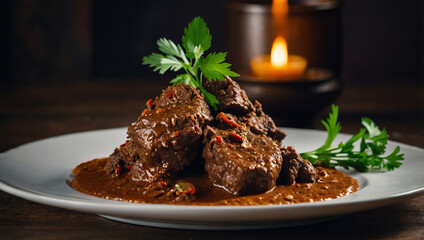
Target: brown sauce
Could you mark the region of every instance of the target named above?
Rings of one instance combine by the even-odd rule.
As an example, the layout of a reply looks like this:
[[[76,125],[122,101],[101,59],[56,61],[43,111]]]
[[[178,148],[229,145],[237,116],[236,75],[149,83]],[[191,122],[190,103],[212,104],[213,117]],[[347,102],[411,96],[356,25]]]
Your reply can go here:
[[[293,185],[277,185],[272,189],[264,193],[260,194],[244,196],[235,196],[231,194],[224,189],[213,184],[206,173],[193,174],[180,178],[181,180],[194,183],[196,187],[196,199],[192,200],[175,201],[165,200],[153,197],[149,194],[145,194],[146,187],[143,182],[132,181],[127,174],[116,178],[112,178],[107,175],[103,167],[109,158],[100,158],[79,165],[73,171],[74,177],[71,184],[76,190],[86,194],[107,199],[139,203],[177,204],[188,205],[256,205],[279,204],[288,204],[306,202],[323,201],[342,197],[357,191],[359,186],[357,180],[350,177],[337,169],[316,167],[317,174],[316,183],[297,183]]]

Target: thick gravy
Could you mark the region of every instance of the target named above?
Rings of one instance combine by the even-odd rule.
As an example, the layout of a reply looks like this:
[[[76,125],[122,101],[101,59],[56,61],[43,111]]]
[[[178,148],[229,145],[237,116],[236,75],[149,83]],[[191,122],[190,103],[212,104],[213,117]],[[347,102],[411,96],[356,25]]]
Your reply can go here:
[[[181,180],[194,183],[196,187],[196,199],[192,200],[174,201],[159,199],[145,192],[146,187],[142,182],[132,181],[126,174],[117,178],[111,178],[105,173],[104,166],[109,158],[100,158],[79,165],[72,171],[75,175],[71,184],[78,191],[91,195],[107,199],[140,203],[176,204],[189,205],[255,205],[278,204],[288,204],[306,202],[323,201],[342,197],[357,191],[359,186],[357,180],[350,177],[337,169],[316,167],[317,174],[316,183],[297,183],[293,185],[281,185],[277,184],[273,189],[261,194],[242,196],[235,196],[231,194],[224,189],[213,184],[206,173],[194,174],[180,178]]]

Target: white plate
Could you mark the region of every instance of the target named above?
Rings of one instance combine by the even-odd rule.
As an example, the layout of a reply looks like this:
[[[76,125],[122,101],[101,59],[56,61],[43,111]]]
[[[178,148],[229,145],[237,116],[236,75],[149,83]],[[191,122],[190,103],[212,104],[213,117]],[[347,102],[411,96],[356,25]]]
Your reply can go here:
[[[405,157],[404,165],[392,172],[370,173],[358,173],[354,171],[346,172],[351,176],[359,180],[360,191],[345,197],[329,201],[288,205],[242,206],[184,206],[149,204],[138,204],[107,200],[85,195],[74,190],[66,183],[69,179],[70,171],[78,164],[92,159],[109,155],[115,147],[124,142],[126,129],[120,128],[71,134],[33,142],[16,148],[0,154],[0,189],[4,191],[28,200],[52,206],[84,212],[95,213],[114,220],[150,226],[174,228],[195,229],[251,229],[298,225],[316,222],[355,212],[387,205],[418,196],[424,193],[424,150],[419,148],[399,143],[388,142],[388,150],[392,150],[395,145],[400,145]],[[294,145],[299,152],[312,150],[320,146],[326,138],[326,133],[322,131],[285,128],[288,135],[285,145]],[[350,136],[342,134],[336,140],[345,140]]]

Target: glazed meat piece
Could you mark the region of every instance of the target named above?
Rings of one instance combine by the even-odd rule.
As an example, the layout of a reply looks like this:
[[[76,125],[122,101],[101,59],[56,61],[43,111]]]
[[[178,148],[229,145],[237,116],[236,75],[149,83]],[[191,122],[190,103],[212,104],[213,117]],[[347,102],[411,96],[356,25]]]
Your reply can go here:
[[[166,177],[179,172],[192,163],[198,156],[200,152],[201,140],[203,129],[213,118],[210,111],[209,107],[200,93],[192,87],[184,84],[179,84],[175,86],[170,86],[154,101],[150,100],[146,103],[147,107],[139,117],[137,121],[128,128],[128,136],[134,147],[134,151],[138,157],[131,168],[130,174],[133,180],[140,181],[152,182],[158,179]],[[127,157],[125,153],[120,154],[118,149],[118,152],[111,155]]]
[[[127,140],[125,143],[120,145],[120,147],[115,149],[113,153],[109,156],[109,160],[106,164],[105,167],[105,171],[111,176],[117,176],[126,171],[129,171],[136,160],[140,159],[139,158],[135,151],[135,147],[131,140]]]
[[[220,102],[218,106],[218,111],[230,113],[237,116],[241,122],[245,122],[248,127],[250,127],[251,131],[256,134],[263,134],[268,136],[277,141],[281,145],[281,141],[285,138],[286,134],[277,127],[271,117],[264,113],[262,109],[262,105],[257,101],[253,104],[248,98],[244,90],[234,81],[230,77],[226,77],[226,81],[213,81],[205,80],[205,88],[210,92],[215,95]]]
[[[148,181],[155,179],[159,176],[168,176],[181,171],[196,159],[200,150],[203,128],[213,119],[208,105],[201,94],[192,87],[184,84],[179,84],[174,87],[170,86],[152,103],[147,103],[147,109],[139,116],[138,121],[129,127],[128,132],[129,137],[135,144],[135,148],[141,159],[135,163],[134,168],[131,172],[133,179]]]
[[[257,135],[250,132],[243,123],[237,122],[233,116],[220,112],[217,117],[217,126],[223,129],[208,126],[205,128],[203,142],[205,146],[202,155],[205,160],[205,169],[214,183],[222,186],[235,195],[243,195],[264,192],[274,187],[280,171],[282,162],[282,158],[280,148],[275,141],[268,137],[263,135]]]
[[[215,81],[205,80],[204,85],[205,89],[211,93],[216,96],[216,97],[220,103],[218,106],[218,111],[228,112],[237,115],[241,115],[246,114],[254,110],[253,105],[247,96],[245,91],[241,89],[239,85],[229,77],[227,76],[225,81]]]
[[[258,134],[263,134],[268,136],[275,140],[279,144],[281,144],[282,140],[286,137],[286,133],[277,127],[271,117],[264,113],[262,109],[262,105],[256,100],[254,106],[255,110],[245,115],[238,118],[247,125],[253,133]]]
[[[300,183],[311,183],[315,182],[316,174],[315,169],[311,163],[307,160],[302,158],[291,145],[286,148],[281,149],[283,160],[282,169],[279,177],[282,182],[286,184],[293,184],[297,182]]]

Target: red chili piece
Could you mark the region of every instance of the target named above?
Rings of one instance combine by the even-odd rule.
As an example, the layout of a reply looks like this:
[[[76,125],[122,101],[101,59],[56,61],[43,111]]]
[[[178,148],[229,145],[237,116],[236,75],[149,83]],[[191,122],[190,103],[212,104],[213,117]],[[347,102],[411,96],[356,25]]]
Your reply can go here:
[[[220,143],[224,142],[223,141],[221,137],[217,136],[216,135],[216,140]]]
[[[119,164],[118,167],[116,170],[116,174],[118,175],[122,172],[122,168]]]
[[[179,136],[179,132],[177,131],[176,131],[173,133],[175,137],[178,137]]]
[[[162,185],[160,186],[167,187],[168,186],[166,182],[162,181],[158,182]]]
[[[126,167],[128,170],[129,172],[131,170],[132,166],[133,165],[130,165]]]
[[[184,193],[189,194],[195,194],[196,193],[196,189],[194,187],[192,188],[187,188],[184,192]]]
[[[173,97],[174,93],[174,91],[169,92],[166,96],[168,99],[169,97],[169,99]]]
[[[238,124],[233,121],[229,120],[223,112],[220,113],[220,114],[222,118],[224,121],[225,122],[232,126],[236,128],[238,127]]]
[[[161,113],[165,111],[164,109],[160,109],[160,108],[156,110],[156,113]]]
[[[148,109],[152,109],[153,107],[153,101],[154,100],[150,99],[146,102],[146,107],[147,105]]]
[[[142,113],[142,115],[148,115],[146,114],[150,111],[148,109],[144,109]]]
[[[243,142],[243,138],[239,135],[232,132],[230,132],[230,135],[236,140],[240,142]]]

